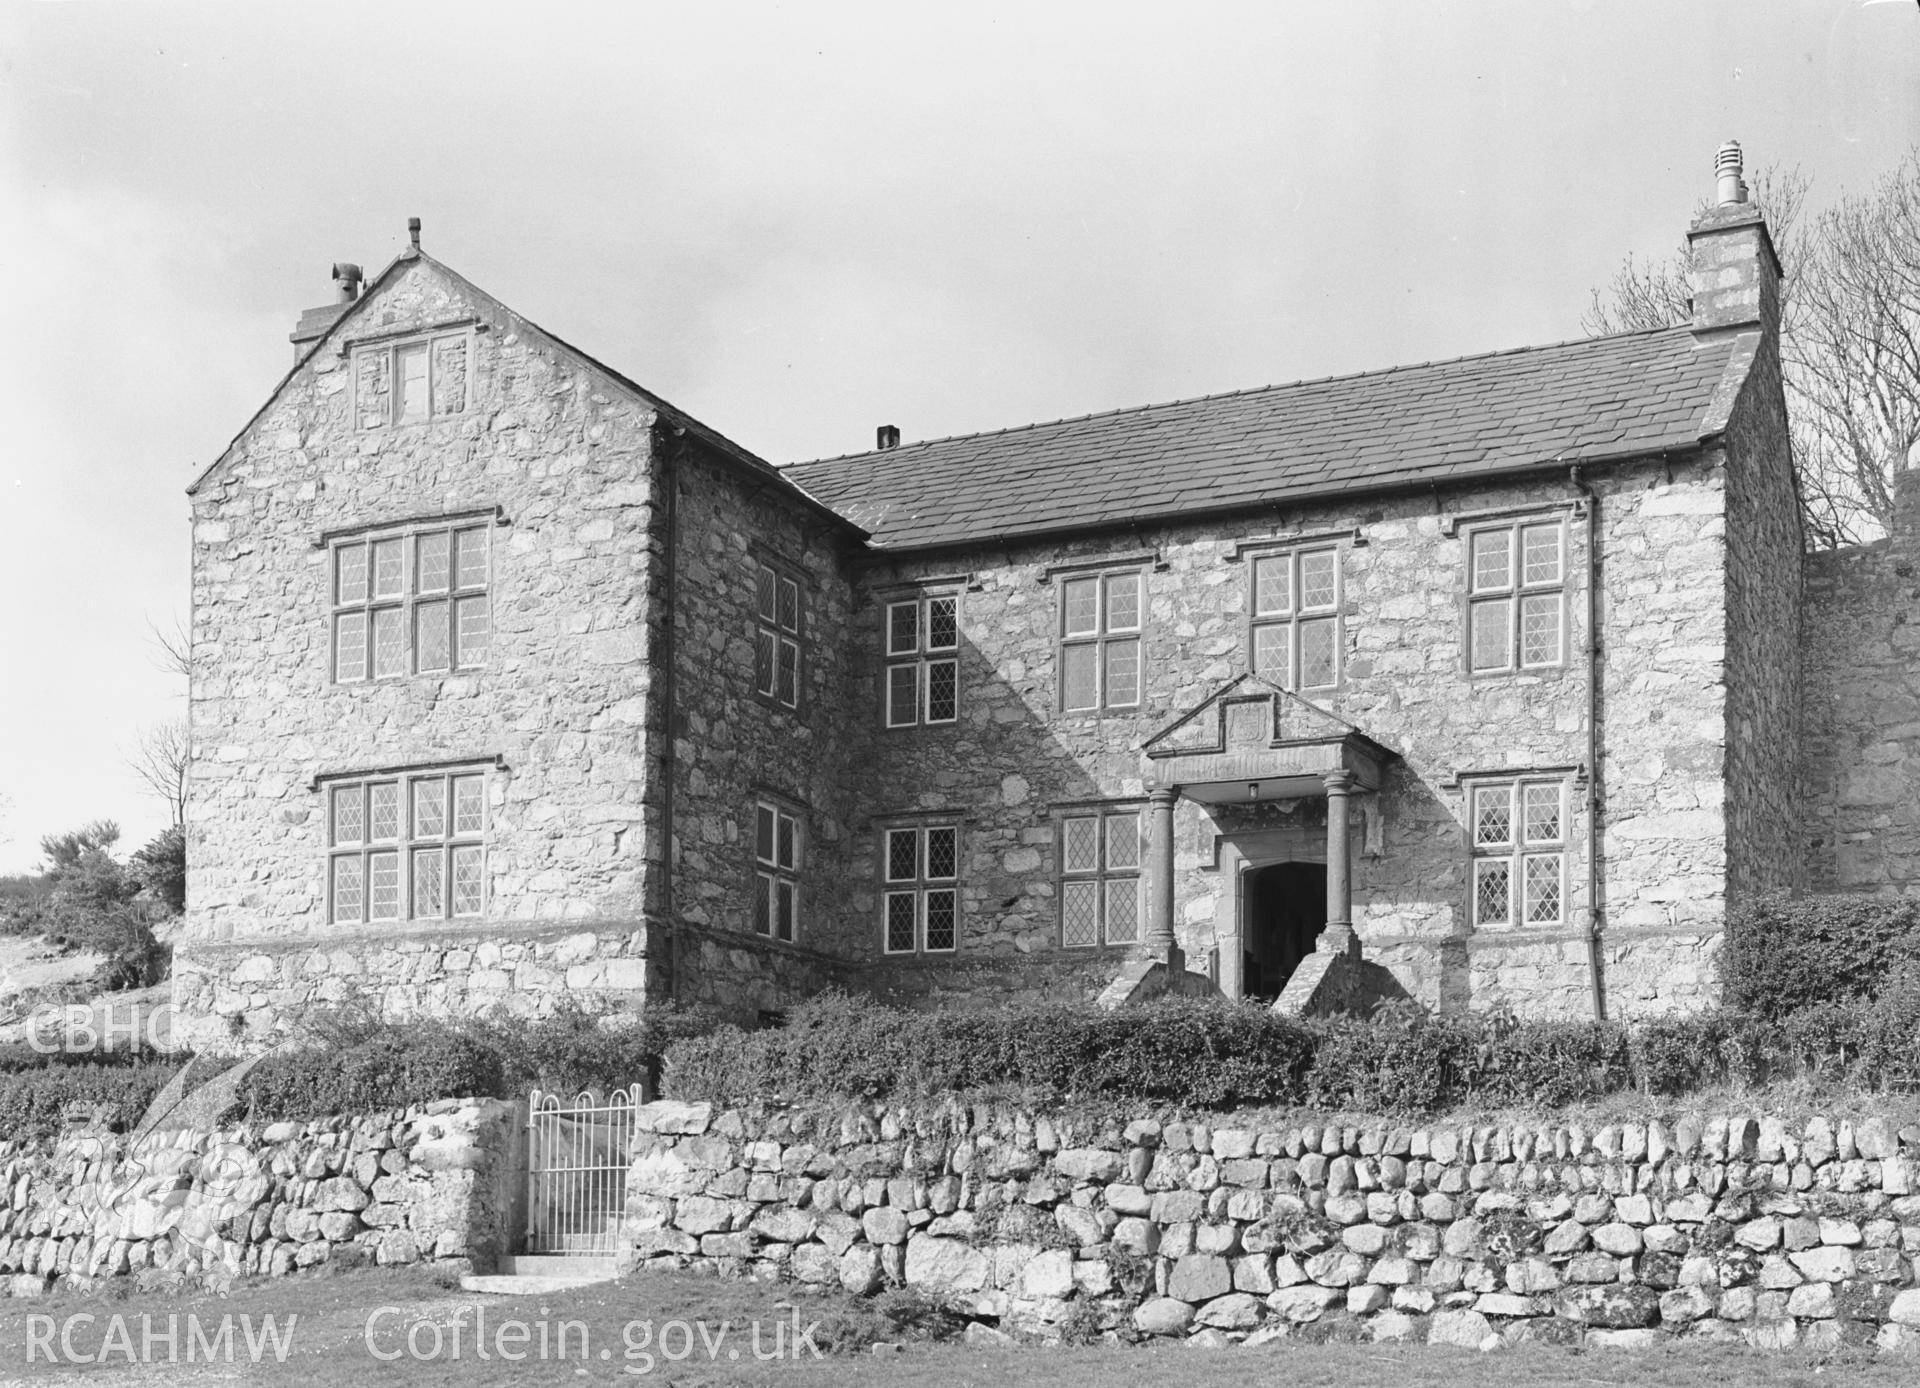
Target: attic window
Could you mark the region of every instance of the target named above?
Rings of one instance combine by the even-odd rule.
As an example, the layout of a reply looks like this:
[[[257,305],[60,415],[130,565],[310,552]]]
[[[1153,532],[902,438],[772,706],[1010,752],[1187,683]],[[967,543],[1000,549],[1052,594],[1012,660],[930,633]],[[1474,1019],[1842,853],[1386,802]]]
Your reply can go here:
[[[409,425],[465,412],[470,396],[471,331],[464,328],[456,331],[393,339],[356,346],[353,351],[354,412],[357,428],[372,429]]]

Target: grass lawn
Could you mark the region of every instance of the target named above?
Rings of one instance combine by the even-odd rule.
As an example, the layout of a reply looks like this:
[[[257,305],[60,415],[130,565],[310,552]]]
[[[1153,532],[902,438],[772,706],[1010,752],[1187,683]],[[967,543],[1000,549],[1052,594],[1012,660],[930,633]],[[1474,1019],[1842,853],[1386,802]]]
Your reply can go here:
[[[1492,1354],[1412,1346],[1272,1344],[1252,1349],[1198,1350],[1175,1344],[1135,1347],[989,1349],[925,1338],[928,1324],[902,1326],[881,1313],[885,1303],[756,1283],[654,1275],[545,1298],[506,1298],[449,1291],[421,1272],[366,1272],[251,1282],[229,1294],[62,1294],[0,1305],[0,1384],[61,1382],[101,1384],[280,1382],[311,1388],[413,1384],[529,1385],[647,1381],[678,1384],[778,1384],[814,1388],[843,1384],[1072,1388],[1151,1380],[1194,1385],[1392,1385],[1410,1388],[1468,1383],[1496,1388],[1616,1384],[1642,1388],[1698,1388],[1702,1385],[1907,1385],[1920,1378],[1920,1365],[1862,1358],[1829,1361],[1703,1345],[1676,1345],[1646,1352],[1578,1351],[1535,1346]],[[793,1350],[794,1310],[826,1355],[755,1362],[751,1324],[760,1322],[760,1351]],[[141,1357],[143,1329],[164,1337],[169,1314],[180,1318],[171,1358],[164,1338],[151,1343],[146,1362],[129,1365],[120,1345]],[[46,1362],[68,1326],[67,1344],[94,1363]],[[875,1358],[871,1342],[915,1336],[900,1353]],[[218,1353],[224,1317],[232,1317],[232,1362]],[[262,1330],[266,1316],[276,1317],[283,1359]],[[478,1357],[475,1327],[484,1326],[489,1358]],[[248,1324],[264,1357],[249,1363]],[[459,1359],[452,1357],[455,1321],[460,1325]],[[217,1360],[203,1362],[210,1341]]]

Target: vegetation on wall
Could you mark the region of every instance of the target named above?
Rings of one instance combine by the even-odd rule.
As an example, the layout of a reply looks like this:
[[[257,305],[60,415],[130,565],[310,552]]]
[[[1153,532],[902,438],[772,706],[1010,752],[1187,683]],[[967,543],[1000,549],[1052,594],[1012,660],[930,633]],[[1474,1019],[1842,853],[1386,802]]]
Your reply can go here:
[[[1504,1011],[1435,1017],[1403,1002],[1364,1018],[1291,1020],[1254,1005],[1178,998],[1107,1012],[1087,1003],[1047,1003],[954,1012],[911,1012],[832,992],[795,1008],[781,1028],[742,1030],[703,1010],[663,1006],[605,1021],[582,1009],[550,1018],[384,1023],[349,1012],[314,1017],[292,1043],[261,1061],[241,1084],[229,1118],[262,1121],[404,1108],[450,1097],[512,1097],[538,1087],[566,1092],[647,1082],[672,1097],[735,1105],[844,1100],[913,1102],[957,1096],[1215,1110],[1281,1105],[1426,1117],[1463,1109],[1558,1109],[1632,1092],[1675,1099],[1715,1088],[1811,1078],[1864,1089],[1920,1090],[1920,909],[1903,898],[1823,897],[1761,900],[1733,914],[1721,960],[1728,1004],[1717,1012],[1621,1025],[1522,1021]],[[73,1107],[130,1126],[183,1059],[124,1052],[80,1057],[0,1046],[0,1104],[14,1136],[53,1132]]]

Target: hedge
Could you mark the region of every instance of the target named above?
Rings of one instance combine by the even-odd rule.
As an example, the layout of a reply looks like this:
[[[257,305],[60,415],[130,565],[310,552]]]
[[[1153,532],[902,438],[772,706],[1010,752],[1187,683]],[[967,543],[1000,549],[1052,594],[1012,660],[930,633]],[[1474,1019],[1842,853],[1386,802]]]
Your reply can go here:
[[[1891,991],[1920,996],[1920,898],[1849,895],[1791,897],[1771,894],[1730,911],[1719,963],[1726,1006],[1733,1012],[1776,1020],[1792,1020],[1819,1006],[1872,1001]]]

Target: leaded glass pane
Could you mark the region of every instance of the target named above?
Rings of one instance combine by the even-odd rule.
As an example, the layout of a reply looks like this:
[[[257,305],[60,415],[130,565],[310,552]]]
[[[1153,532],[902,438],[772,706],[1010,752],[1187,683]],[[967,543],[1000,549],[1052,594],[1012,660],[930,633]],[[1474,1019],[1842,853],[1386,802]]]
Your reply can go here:
[[[1477,787],[1473,793],[1474,817],[1474,841],[1477,846],[1504,846],[1512,843],[1513,788],[1509,786]]]
[[[1098,581],[1092,577],[1067,580],[1062,587],[1063,632],[1068,636],[1096,634],[1099,630],[1099,594]]]
[[[757,628],[755,644],[755,690],[761,694],[771,696],[775,687],[775,649],[776,639],[772,632],[764,628]]]
[[[1136,640],[1104,642],[1106,702],[1108,706],[1121,707],[1137,705],[1140,700],[1140,643]]]
[[[1337,681],[1336,620],[1331,617],[1300,621],[1300,676],[1298,688],[1309,689],[1333,687]]]
[[[1335,605],[1337,598],[1337,554],[1333,551],[1316,551],[1301,555],[1301,605],[1303,609],[1328,609]]]
[[[1105,913],[1105,939],[1108,944],[1130,943],[1136,938],[1138,931],[1139,901],[1139,884],[1136,878],[1122,878],[1105,883],[1104,895]]]
[[[775,851],[774,847],[776,811],[772,807],[763,804],[756,807],[756,830],[755,847],[756,857],[763,862],[774,862]]]
[[[440,838],[445,834],[446,782],[443,777],[417,779],[411,783],[413,822],[413,837],[418,838]]]
[[[1106,631],[1126,631],[1139,630],[1141,623],[1140,598],[1141,578],[1137,573],[1110,575],[1106,580]]]
[[[957,717],[957,664],[953,660],[928,662],[927,667],[927,702],[926,717],[929,722],[951,722]]]
[[[1289,663],[1289,636],[1292,629],[1289,624],[1270,624],[1253,628],[1253,666],[1255,671],[1285,687],[1291,687]]]
[[[399,786],[393,782],[382,782],[369,786],[370,815],[369,838],[376,842],[393,840],[399,838],[400,820]]]
[[[455,604],[456,640],[456,660],[460,666],[471,666],[484,663],[489,649],[491,629],[489,598],[485,595],[459,598]]]
[[[420,533],[416,538],[416,593],[434,593],[446,591],[450,585],[451,570],[450,537],[446,531]]]
[[[1531,924],[1550,924],[1559,922],[1562,915],[1562,854],[1529,854],[1524,861],[1525,921]]]
[[[364,543],[338,547],[334,552],[336,569],[335,582],[335,601],[339,603],[363,603],[368,597],[368,563],[367,550]]]
[[[1134,814],[1115,814],[1107,817],[1104,822],[1106,831],[1106,868],[1110,871],[1124,871],[1136,869],[1140,861],[1140,845],[1139,816]]]
[[[1521,599],[1521,660],[1524,665],[1534,666],[1558,663],[1561,655],[1561,599],[1558,593],[1539,595],[1528,595]]]
[[[415,850],[412,855],[413,905],[413,917],[439,917],[445,914],[444,887],[444,852],[437,848]]]
[[[1062,945],[1069,947],[1092,946],[1098,944],[1099,883],[1091,881],[1063,883],[1061,900],[1062,906]]]
[[[891,604],[888,609],[888,654],[893,655],[913,654],[918,650],[919,637],[918,632],[919,605],[916,601]]]
[[[772,876],[759,872],[755,877],[753,907],[753,928],[756,933],[767,935],[772,934]]]
[[[957,599],[950,597],[930,599],[928,603],[928,615],[927,650],[951,650],[957,646]]]
[[[1522,531],[1522,554],[1523,582],[1530,585],[1560,583],[1562,575],[1561,528],[1557,525],[1525,527]]]
[[[1062,870],[1071,873],[1093,872],[1099,869],[1099,820],[1094,817],[1078,817],[1065,819],[1062,826]]]
[[[892,953],[912,952],[916,946],[918,894],[914,892],[893,892],[886,894],[886,951]]]
[[[1291,582],[1292,556],[1281,555],[1254,559],[1254,613],[1261,616],[1276,616],[1290,614],[1292,607]]]
[[[957,857],[957,830],[952,827],[937,827],[926,830],[926,854],[925,877],[939,881],[956,877]]]
[[[487,579],[487,531],[483,528],[471,528],[456,532],[454,536],[455,554],[455,575],[457,586],[464,588],[483,587]]]
[[[363,679],[366,675],[366,614],[362,612],[340,613],[336,619],[336,639],[335,678],[342,681]]]
[[[779,645],[778,683],[776,693],[779,702],[790,707],[797,706],[799,651],[797,643],[781,638]]]
[[[1562,794],[1559,784],[1529,784],[1523,789],[1524,830],[1526,841],[1533,843],[1559,841],[1562,837]]]
[[[779,600],[778,625],[788,631],[797,632],[799,628],[799,588],[795,581],[783,578],[779,580]]]
[[[402,608],[386,608],[373,611],[373,674],[377,679],[405,673],[405,647]]]
[[[1473,671],[1505,670],[1510,664],[1510,598],[1475,602],[1470,609],[1471,661]]]
[[[793,817],[781,813],[777,816],[778,838],[777,866],[791,870],[797,866],[797,822]]]
[[[338,922],[359,922],[363,917],[363,863],[358,854],[333,858],[332,866],[333,921]]]
[[[453,875],[452,911],[455,916],[473,916],[481,913],[484,897],[484,851],[478,846],[457,846],[452,851]]]
[[[1063,670],[1063,705],[1066,711],[1080,711],[1099,707],[1098,674],[1099,647],[1095,642],[1065,646],[1061,651]]]
[[[918,687],[919,666],[916,662],[891,666],[888,670],[888,704],[887,719],[889,726],[908,726],[916,723],[918,708]]]
[[[888,881],[914,881],[918,875],[918,831],[911,829],[895,829],[887,832],[887,849],[886,876]]]
[[[925,948],[930,951],[950,951],[956,948],[957,936],[957,893],[950,889],[938,889],[925,892]]]
[[[1509,924],[1511,919],[1510,890],[1511,869],[1507,859],[1482,859],[1475,862],[1475,919],[1477,924]]]
[[[785,941],[793,941],[797,931],[797,886],[788,880],[780,879],[775,882],[776,911],[775,920],[775,938]]]
[[[762,567],[756,571],[756,599],[757,611],[761,619],[771,622],[775,619],[776,601],[775,595],[776,585],[776,577],[771,570]]]
[[[400,914],[401,879],[400,855],[396,852],[382,852],[369,855],[369,919],[379,921],[399,919]]]
[[[372,546],[373,594],[375,598],[401,597],[404,584],[404,542],[398,538],[374,542]]]
[[[1471,538],[1472,562],[1471,566],[1473,591],[1478,592],[1503,590],[1511,586],[1511,552],[1512,536],[1509,530],[1489,530],[1474,533]]]
[[[332,843],[337,846],[362,843],[364,831],[364,789],[358,785],[333,788],[331,795],[332,819]]]
[[[461,835],[471,835],[485,832],[485,778],[478,775],[466,775],[453,778],[454,802],[454,832]]]
[[[415,646],[418,670],[422,672],[438,672],[450,669],[449,603],[442,601],[416,603],[413,609],[415,625]]]

